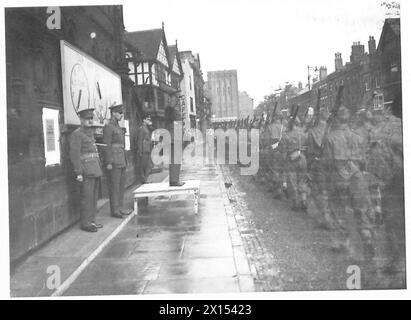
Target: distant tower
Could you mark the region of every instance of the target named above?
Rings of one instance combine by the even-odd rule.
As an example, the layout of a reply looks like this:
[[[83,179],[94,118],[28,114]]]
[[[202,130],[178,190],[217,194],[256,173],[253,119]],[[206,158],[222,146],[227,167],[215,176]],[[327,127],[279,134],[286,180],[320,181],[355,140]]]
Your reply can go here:
[[[223,70],[221,71],[211,71],[207,73],[207,78],[208,88],[211,95],[212,105],[212,113],[217,117],[239,117],[239,102],[238,87],[237,70]]]

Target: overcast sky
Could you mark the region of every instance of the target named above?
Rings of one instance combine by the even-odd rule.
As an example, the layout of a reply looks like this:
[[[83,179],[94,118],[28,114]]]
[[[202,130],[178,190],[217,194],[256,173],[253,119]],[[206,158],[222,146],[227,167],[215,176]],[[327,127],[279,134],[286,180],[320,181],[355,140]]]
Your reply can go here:
[[[307,66],[326,66],[329,74],[334,71],[334,54],[341,51],[344,63],[349,60],[351,46],[354,41],[359,41],[367,47],[369,35],[373,35],[378,43],[387,8],[379,6],[382,0],[226,0],[152,0],[148,1],[124,1],[124,23],[127,31],[160,28],[163,20],[168,44],[173,44],[177,38],[180,51],[189,50],[200,53],[201,64],[205,80],[208,71],[228,69],[238,69],[239,90],[247,91],[254,100],[255,107],[263,99],[264,95],[271,93],[286,81],[296,84],[300,81],[307,84]]]

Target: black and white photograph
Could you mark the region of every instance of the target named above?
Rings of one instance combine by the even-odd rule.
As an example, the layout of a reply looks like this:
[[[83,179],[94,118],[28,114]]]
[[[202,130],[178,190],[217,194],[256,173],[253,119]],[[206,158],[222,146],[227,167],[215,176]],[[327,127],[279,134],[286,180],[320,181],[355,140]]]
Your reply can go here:
[[[212,294],[246,294],[286,292],[330,292],[406,290],[406,237],[403,130],[403,84],[403,60],[410,62],[402,52],[402,2],[378,0],[220,0],[150,0],[72,4],[44,1],[26,7],[17,3],[4,6],[4,62],[3,69],[5,126],[2,152],[5,158],[3,199],[8,199],[7,225],[10,298],[113,296],[172,296]]]

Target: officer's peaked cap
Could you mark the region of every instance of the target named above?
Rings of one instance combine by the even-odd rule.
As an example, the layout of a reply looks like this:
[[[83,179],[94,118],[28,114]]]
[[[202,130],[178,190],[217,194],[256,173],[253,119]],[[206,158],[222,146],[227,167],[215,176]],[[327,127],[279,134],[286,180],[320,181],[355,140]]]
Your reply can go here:
[[[123,111],[124,107],[123,104],[115,104],[109,107],[109,108],[112,112],[116,112]]]
[[[91,108],[87,109],[79,110],[77,113],[80,118],[85,118],[83,119],[92,118],[94,117],[94,108]]]

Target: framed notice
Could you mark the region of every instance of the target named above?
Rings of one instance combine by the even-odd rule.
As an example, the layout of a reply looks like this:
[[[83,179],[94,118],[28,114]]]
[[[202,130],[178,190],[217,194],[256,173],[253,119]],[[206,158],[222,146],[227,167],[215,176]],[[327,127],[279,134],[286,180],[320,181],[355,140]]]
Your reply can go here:
[[[121,79],[119,75],[84,52],[65,41],[60,40],[61,52],[62,79],[64,110],[64,118],[65,124],[69,124],[76,125],[80,124],[77,112],[84,109],[94,108],[94,121],[98,124],[105,124],[110,118],[110,113],[109,106],[122,103],[121,83]]]
[[[59,120],[59,110],[44,107],[42,111],[43,130],[44,138],[44,151],[46,162],[46,166],[55,165],[60,164],[60,143]]]

